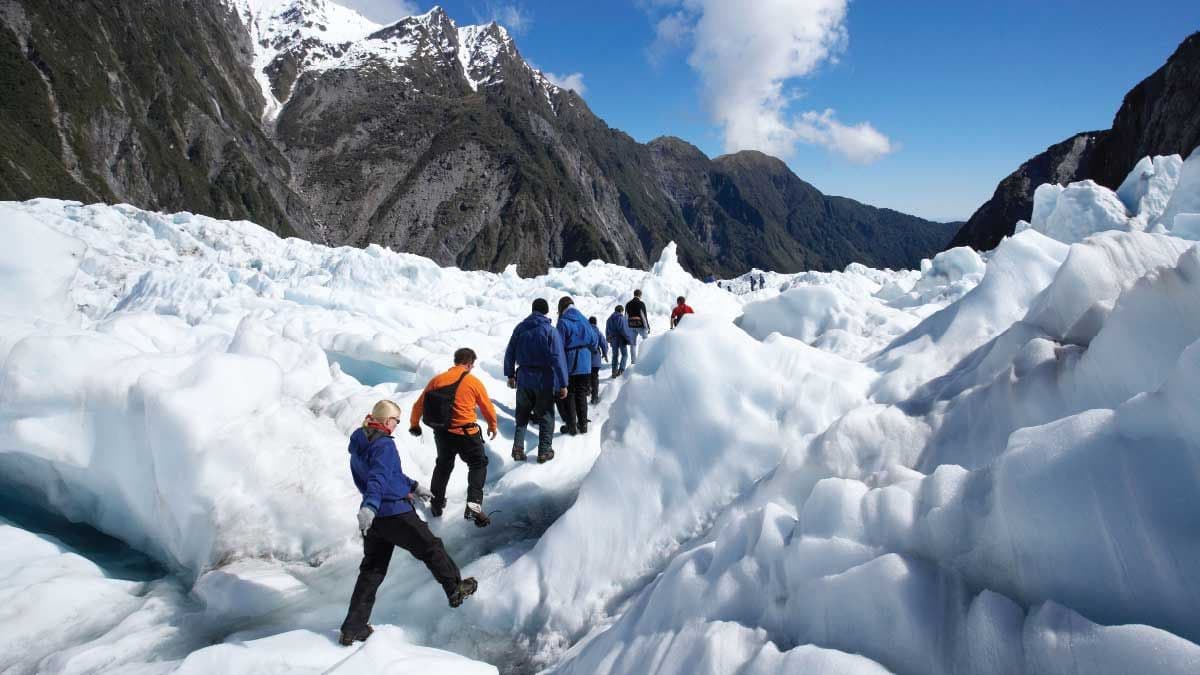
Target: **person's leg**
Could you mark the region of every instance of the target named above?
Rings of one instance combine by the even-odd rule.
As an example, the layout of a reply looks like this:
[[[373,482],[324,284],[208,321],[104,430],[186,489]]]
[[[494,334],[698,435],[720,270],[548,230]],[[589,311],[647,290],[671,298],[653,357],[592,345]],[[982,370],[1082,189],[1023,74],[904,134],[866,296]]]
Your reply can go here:
[[[347,615],[341,627],[342,633],[349,636],[353,639],[365,632],[375,601],[377,590],[384,579],[393,553],[393,544],[378,533],[383,529],[379,524],[388,518],[378,518],[363,540],[364,556],[359,569],[359,574],[351,598]]]
[[[594,405],[598,399],[599,387],[599,375],[600,367],[593,367],[591,371],[590,380],[589,382],[590,386],[591,401]]]
[[[635,328],[631,329],[632,337],[632,342],[629,346],[629,351],[632,355],[632,362],[636,363],[637,356],[638,342],[640,334],[640,329]]]
[[[567,389],[568,387],[568,394],[566,398],[556,399],[556,404],[559,415],[562,419],[568,433],[577,429],[577,422],[574,407],[574,397],[571,391],[573,376],[568,376]]]
[[[554,402],[557,392],[550,390],[541,390],[536,393],[534,413],[534,418],[542,420],[539,430],[538,457],[547,457],[552,451],[553,432],[555,421]]]
[[[456,447],[449,431],[435,431],[435,440],[437,456],[431,479],[430,489],[434,497],[434,500],[444,504],[446,487],[454,466],[456,454]]]
[[[533,390],[523,389],[518,389],[516,393],[515,422],[513,449],[512,453],[515,460],[523,461],[525,456],[524,445],[524,439],[527,427],[530,420],[530,415],[534,407],[535,396]],[[539,430],[539,436],[543,433]]]
[[[468,466],[468,478],[467,501],[483,505],[483,487],[486,481],[488,459],[486,455],[482,431],[478,430],[476,434],[469,434],[458,440],[458,454]]]
[[[622,345],[620,352],[620,365],[617,372],[618,375],[623,373],[629,363],[629,357],[630,349],[628,345]]]
[[[398,515],[395,523],[390,523],[387,532],[389,538],[398,546],[402,547],[418,560],[425,564],[434,577],[443,588],[448,598],[456,590],[461,578],[460,570],[447,553],[441,540],[432,533],[425,522],[414,512],[409,511]]]
[[[586,431],[589,420],[588,415],[588,402],[590,390],[590,374],[572,375],[569,395],[574,398],[573,406],[578,430],[582,432]]]

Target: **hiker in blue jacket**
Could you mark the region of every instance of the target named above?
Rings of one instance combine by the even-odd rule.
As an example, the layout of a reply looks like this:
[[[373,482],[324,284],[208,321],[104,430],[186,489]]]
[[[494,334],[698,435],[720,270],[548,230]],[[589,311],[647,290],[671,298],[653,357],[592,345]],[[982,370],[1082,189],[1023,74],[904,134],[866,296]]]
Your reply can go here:
[[[612,354],[611,362],[612,366],[612,378],[622,375],[628,363],[629,353],[629,348],[635,342],[634,331],[629,327],[622,304],[617,306],[606,322],[606,328],[605,332]]]
[[[602,362],[608,360],[608,345],[604,335],[599,330],[597,326],[597,318],[593,316],[588,318],[589,323],[595,333],[597,342],[592,351],[592,366],[590,380],[591,404],[594,405],[598,403],[599,384],[599,372],[602,366]]]
[[[433,535],[424,521],[415,513],[412,500],[414,496],[428,503],[433,493],[404,474],[392,435],[401,418],[400,406],[389,400],[380,400],[365,419],[363,426],[352,433],[349,444],[350,464],[353,480],[362,497],[358,516],[358,528],[363,537],[364,554],[346,618],[341,627],[339,643],[348,646],[357,641],[365,641],[374,631],[368,623],[378,588],[384,579],[395,547],[399,546],[424,563],[443,588],[452,607],[457,607],[478,588],[475,578],[463,579],[457,566],[447,553],[440,539]]]
[[[565,423],[561,430],[564,434],[573,435],[587,432],[587,411],[591,369],[591,351],[598,337],[584,316],[573,304],[572,298],[565,296],[559,300],[557,329],[563,340],[563,346],[566,357],[568,376],[568,396],[558,401],[560,415]]]
[[[509,387],[517,390],[516,397],[514,442],[512,454],[515,461],[525,461],[524,438],[527,427],[531,419],[539,426],[538,462],[543,463],[555,457],[552,447],[554,420],[554,400],[567,397],[569,379],[561,334],[552,325],[548,316],[549,306],[545,299],[539,298],[533,301],[531,314],[515,327],[505,352],[504,371]]]

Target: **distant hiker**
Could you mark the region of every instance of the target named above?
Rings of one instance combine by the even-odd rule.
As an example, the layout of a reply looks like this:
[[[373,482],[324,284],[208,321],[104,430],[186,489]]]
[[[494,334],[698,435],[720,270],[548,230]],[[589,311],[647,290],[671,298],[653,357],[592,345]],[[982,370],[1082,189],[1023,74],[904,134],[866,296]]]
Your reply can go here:
[[[479,527],[486,527],[491,521],[482,511],[483,491],[488,461],[480,428],[476,421],[476,407],[481,412],[488,425],[487,436],[493,440],[497,432],[497,419],[494,407],[482,382],[470,373],[476,362],[476,353],[467,347],[454,352],[454,366],[431,379],[413,406],[409,432],[416,437],[421,435],[420,421],[434,429],[437,458],[431,480],[432,501],[431,514],[440,517],[446,504],[445,491],[457,457],[461,457],[468,467],[467,501],[464,518],[471,520]]]
[[[751,275],[750,280],[751,292],[755,291],[756,289],[757,280],[755,276]]]
[[[587,412],[591,370],[591,352],[597,337],[581,312],[573,306],[573,300],[567,295],[559,300],[557,329],[562,337],[568,372],[568,397],[558,401],[560,415],[565,423],[561,430],[564,434],[573,435],[587,432],[588,417]]]
[[[677,304],[675,308],[673,308],[671,315],[671,328],[674,329],[679,323],[684,315],[694,313],[693,309],[686,304],[684,295],[677,298]]]
[[[515,427],[512,456],[515,461],[525,461],[524,436],[531,417],[539,427],[538,462],[543,463],[554,458],[552,446],[555,419],[554,404],[555,398],[564,399],[568,394],[568,376],[561,334],[553,327],[548,316],[549,306],[546,300],[540,298],[533,301],[531,314],[514,328],[505,352],[504,371],[509,387],[516,389]]]
[[[612,367],[612,379],[622,375],[628,363],[629,349],[636,339],[636,335],[628,325],[624,312],[625,308],[618,304],[606,322],[605,335],[612,351],[611,363]]]
[[[641,299],[642,291],[639,289],[634,291],[634,298],[624,305],[629,329],[634,338],[630,343],[631,362],[636,365],[638,350],[638,338],[644,339],[648,337],[650,328],[646,307]]]
[[[765,276],[760,273],[758,277],[758,284],[759,290],[765,290]]]
[[[592,366],[590,378],[591,404],[594,405],[598,403],[599,383],[599,373],[603,361],[608,361],[608,344],[604,335],[597,329],[597,318],[593,316],[588,318],[589,323],[596,336],[597,341],[595,346],[592,350]]]
[[[476,580],[470,577],[463,579],[457,566],[446,552],[441,540],[433,535],[424,521],[415,513],[412,501],[414,495],[424,501],[433,499],[432,493],[404,474],[392,436],[401,419],[401,408],[389,399],[377,402],[360,429],[354,430],[349,442],[350,466],[354,483],[363,497],[357,517],[359,530],[363,537],[364,555],[345,619],[340,630],[340,644],[349,646],[355,641],[364,641],[374,632],[369,622],[378,588],[384,579],[395,547],[399,546],[424,563],[443,588],[451,607],[457,607],[478,588]]]

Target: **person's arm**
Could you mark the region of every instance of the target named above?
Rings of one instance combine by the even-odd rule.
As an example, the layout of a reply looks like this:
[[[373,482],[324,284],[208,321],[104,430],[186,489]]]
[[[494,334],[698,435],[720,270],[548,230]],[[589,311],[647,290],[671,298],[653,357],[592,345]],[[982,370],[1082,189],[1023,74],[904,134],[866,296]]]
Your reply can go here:
[[[365,489],[361,506],[377,513],[380,507],[386,480],[387,467],[384,463],[385,452],[373,443],[368,450],[368,472]]]
[[[402,465],[394,441],[387,437],[380,452],[386,467],[394,467],[394,471],[398,476],[399,484],[407,488],[402,497],[407,497],[417,485],[417,481],[410,478],[403,472]]]
[[[507,345],[504,358],[503,371],[506,378],[510,378],[515,377],[516,371],[515,353],[516,351],[516,334],[515,330]]]
[[[568,381],[566,361],[563,337],[560,332],[556,331],[551,335],[551,366],[553,373],[554,385],[556,391],[566,388]]]
[[[475,398],[477,408],[479,409],[488,426],[489,436],[494,437],[498,426],[498,422],[496,412],[493,404],[482,382],[477,378],[471,376],[471,391]]]
[[[423,406],[425,393],[428,389],[428,384],[426,389],[422,391],[418,398],[413,405],[410,417],[410,429],[420,429],[420,421],[423,411]]]

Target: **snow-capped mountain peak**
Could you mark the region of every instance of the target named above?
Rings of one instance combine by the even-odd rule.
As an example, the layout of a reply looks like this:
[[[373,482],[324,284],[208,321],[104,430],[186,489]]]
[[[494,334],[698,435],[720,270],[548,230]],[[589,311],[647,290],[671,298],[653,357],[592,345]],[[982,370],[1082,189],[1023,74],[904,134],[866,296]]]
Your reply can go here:
[[[349,8],[324,0],[234,0],[234,7],[249,32],[255,49],[254,74],[262,89],[266,104],[263,117],[273,119],[289,96],[291,88],[300,74],[311,67],[340,57],[355,42],[379,30],[381,26]]]
[[[249,31],[255,48],[254,71],[266,101],[263,118],[274,119],[290,96],[294,85],[306,71],[369,70],[386,73],[397,73],[414,59],[429,59],[444,66],[458,62],[462,76],[472,91],[502,83],[505,64],[514,64],[526,71],[553,108],[553,96],[560,90],[521,57],[511,36],[505,28],[494,21],[483,25],[458,26],[439,5],[423,14],[405,17],[387,25],[374,23],[353,10],[327,0],[230,0]]]
[[[492,79],[497,75],[495,66],[503,53],[512,56],[518,55],[511,37],[505,28],[494,22],[484,25],[465,26],[458,29],[460,47],[458,53],[459,59],[468,82],[474,91],[482,84],[493,84],[497,81]]]

